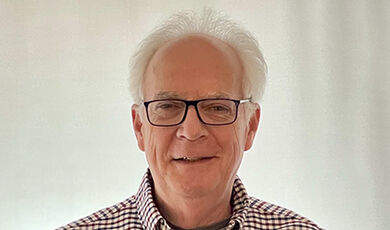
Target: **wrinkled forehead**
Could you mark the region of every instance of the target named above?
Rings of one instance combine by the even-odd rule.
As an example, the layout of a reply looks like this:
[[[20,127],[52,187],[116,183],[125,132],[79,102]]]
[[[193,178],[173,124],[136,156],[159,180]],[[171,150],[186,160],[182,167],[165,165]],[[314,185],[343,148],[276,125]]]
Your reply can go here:
[[[233,48],[227,44],[215,38],[204,35],[194,34],[194,35],[183,37],[172,41],[166,44],[158,50],[152,58],[147,67],[143,84],[144,97],[157,97],[154,95],[166,95],[168,91],[172,95],[177,94],[179,98],[184,94],[206,97],[219,94],[227,96],[238,94],[241,90],[243,74],[242,65],[240,59]]]
[[[191,98],[187,93],[181,94],[175,91],[156,91],[154,95],[154,99],[193,99],[195,98]],[[203,97],[198,99],[207,98],[234,98],[234,95],[230,93],[218,92],[208,92],[207,94],[203,95]]]

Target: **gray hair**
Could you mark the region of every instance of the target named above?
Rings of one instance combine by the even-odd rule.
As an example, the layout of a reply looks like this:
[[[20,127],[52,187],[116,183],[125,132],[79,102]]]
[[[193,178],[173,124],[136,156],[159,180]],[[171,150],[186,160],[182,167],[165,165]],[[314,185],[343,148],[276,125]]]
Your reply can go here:
[[[167,21],[157,28],[141,42],[137,51],[132,58],[130,65],[130,76],[129,81],[131,94],[135,103],[140,104],[143,98],[142,86],[144,73],[150,60],[158,49],[171,40],[191,34],[198,33],[214,37],[228,44],[236,51],[242,62],[244,71],[243,86],[244,92],[251,98],[253,102],[259,102],[263,96],[265,87],[267,71],[267,65],[261,52],[258,43],[252,34],[248,31],[229,19],[208,8],[199,14],[193,11],[184,11],[173,15]]]

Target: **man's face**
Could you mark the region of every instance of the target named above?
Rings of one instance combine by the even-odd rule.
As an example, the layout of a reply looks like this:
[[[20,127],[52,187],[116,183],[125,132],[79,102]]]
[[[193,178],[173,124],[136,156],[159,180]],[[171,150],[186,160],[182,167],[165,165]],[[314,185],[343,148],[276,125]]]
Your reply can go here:
[[[167,191],[174,194],[191,197],[200,197],[209,193],[220,194],[230,191],[244,151],[250,148],[258,125],[260,111],[258,106],[250,120],[246,120],[244,104],[239,106],[237,119],[233,124],[222,126],[211,126],[201,123],[193,106],[189,106],[186,118],[182,124],[171,127],[160,127],[152,126],[147,120],[144,107],[141,114],[137,114],[137,106],[133,106],[133,123],[139,147],[144,151],[155,183],[156,192]],[[235,99],[243,99],[249,95],[244,95],[242,89],[242,80],[243,72],[239,58],[231,47],[216,39],[198,35],[193,35],[170,42],[158,50],[150,62],[146,70],[143,86],[144,101],[165,98],[176,98],[190,100],[219,97]],[[186,157],[199,160],[192,161],[177,160]]]

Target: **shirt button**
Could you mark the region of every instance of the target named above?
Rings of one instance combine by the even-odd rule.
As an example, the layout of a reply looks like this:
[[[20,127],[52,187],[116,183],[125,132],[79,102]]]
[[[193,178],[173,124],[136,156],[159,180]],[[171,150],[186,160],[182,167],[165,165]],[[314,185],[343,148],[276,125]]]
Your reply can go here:
[[[159,221],[160,225],[160,228],[163,230],[167,230],[171,229],[167,224],[165,220],[164,219],[160,219]]]

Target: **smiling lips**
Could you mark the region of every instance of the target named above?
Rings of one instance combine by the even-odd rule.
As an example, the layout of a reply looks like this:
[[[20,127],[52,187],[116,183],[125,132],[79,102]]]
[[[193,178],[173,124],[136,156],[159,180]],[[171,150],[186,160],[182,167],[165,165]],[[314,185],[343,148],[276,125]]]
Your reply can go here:
[[[182,157],[173,159],[176,161],[189,162],[195,162],[204,160],[208,160],[213,158],[215,157],[211,157],[207,156],[209,157]]]

